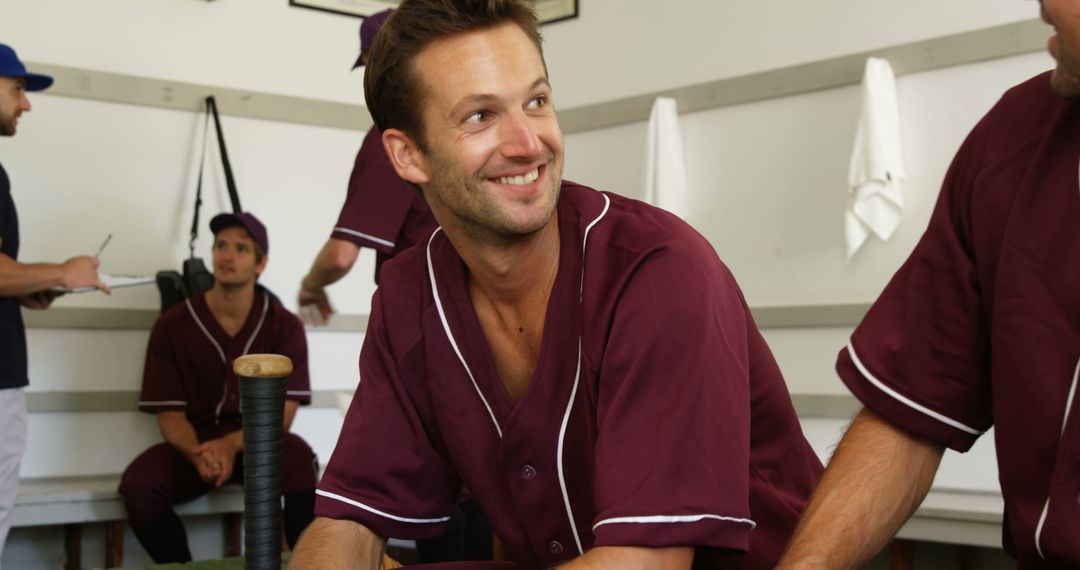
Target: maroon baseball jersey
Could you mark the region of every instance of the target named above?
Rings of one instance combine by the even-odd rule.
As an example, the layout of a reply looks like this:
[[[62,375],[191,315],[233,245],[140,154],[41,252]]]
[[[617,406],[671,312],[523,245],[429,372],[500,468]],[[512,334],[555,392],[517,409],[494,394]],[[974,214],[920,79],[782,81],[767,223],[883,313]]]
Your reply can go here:
[[[239,388],[232,366],[235,359],[246,354],[272,353],[287,356],[292,360],[293,372],[287,383],[286,398],[308,404],[311,398],[306,340],[301,321],[261,288],[257,288],[251,310],[243,327],[235,336],[228,336],[212,314],[202,293],[172,307],[160,316],[151,330],[139,407],[141,411],[153,413],[182,409],[202,439],[240,429]]]
[[[559,267],[547,312],[539,361],[528,390],[515,405],[501,382],[469,297],[464,264],[442,231],[385,266],[383,286],[377,291],[360,360],[360,385],[318,493],[317,514],[360,522],[383,536],[418,538],[438,535],[464,482],[521,568],[545,568],[566,561],[595,546],[696,546],[696,567],[771,568],[775,563],[822,468],[803,436],[780,372],[753,322],[736,283],[707,241],[676,217],[646,204],[565,182],[557,208],[561,243]]]
[[[1080,353],[1080,192],[1077,163],[1080,158],[1080,106],[1052,94],[1047,73],[1011,89],[970,134],[952,164],[927,231],[840,353],[837,370],[850,389],[872,410],[902,428],[959,451],[966,451],[983,432],[994,424],[1001,485],[1005,501],[1004,545],[1024,569],[1080,565],[1080,419],[1074,402]]]
[[[438,225],[423,198],[403,181],[398,176],[385,152],[378,129],[372,127],[368,132],[357,155],[350,181],[346,199],[331,237],[352,242],[359,246],[376,249],[375,279],[378,284],[381,264],[416,243],[426,240]]]

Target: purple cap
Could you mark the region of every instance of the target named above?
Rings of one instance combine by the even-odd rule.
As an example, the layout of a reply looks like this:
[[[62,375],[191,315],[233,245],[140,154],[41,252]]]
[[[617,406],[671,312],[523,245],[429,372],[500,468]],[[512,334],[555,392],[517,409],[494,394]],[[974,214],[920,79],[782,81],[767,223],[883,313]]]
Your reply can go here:
[[[221,213],[210,220],[210,229],[215,235],[225,228],[238,226],[245,228],[254,241],[260,245],[266,255],[269,253],[269,245],[267,232],[265,227],[253,214],[246,212],[239,213]]]
[[[365,55],[372,46],[381,27],[391,14],[394,9],[389,9],[376,13],[363,19],[360,28],[360,33],[361,51],[352,69],[363,66],[363,59]]]
[[[49,76],[38,74],[28,72],[12,48],[4,44],[0,44],[0,76],[24,78],[26,82],[26,91],[40,91],[49,87],[53,82],[53,78]]]

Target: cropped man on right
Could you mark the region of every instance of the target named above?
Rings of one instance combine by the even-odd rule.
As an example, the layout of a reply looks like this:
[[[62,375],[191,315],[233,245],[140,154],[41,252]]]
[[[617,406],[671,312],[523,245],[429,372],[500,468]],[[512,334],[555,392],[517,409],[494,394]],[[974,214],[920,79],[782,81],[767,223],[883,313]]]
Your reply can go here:
[[[993,424],[1004,502],[1004,547],[1022,569],[1080,567],[1080,412],[1075,404],[1080,360],[1080,216],[1080,0],[1042,0],[1042,17],[1057,30],[1048,45],[1057,67],[1009,90],[971,133],[952,163],[926,234],[865,317],[838,358],[838,374],[866,407],[851,424],[818,487],[780,568],[852,568],[860,566],[884,546],[927,495],[945,447],[965,452]]]

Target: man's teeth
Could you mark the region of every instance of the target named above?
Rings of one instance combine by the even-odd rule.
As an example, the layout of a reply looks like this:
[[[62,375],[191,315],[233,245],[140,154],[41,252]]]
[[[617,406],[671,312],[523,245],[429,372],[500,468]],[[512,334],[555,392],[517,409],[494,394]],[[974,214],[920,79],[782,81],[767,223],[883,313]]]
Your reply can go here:
[[[500,184],[515,185],[519,186],[529,184],[536,180],[538,177],[538,169],[534,169],[525,175],[514,176],[510,177],[500,177],[496,179]]]

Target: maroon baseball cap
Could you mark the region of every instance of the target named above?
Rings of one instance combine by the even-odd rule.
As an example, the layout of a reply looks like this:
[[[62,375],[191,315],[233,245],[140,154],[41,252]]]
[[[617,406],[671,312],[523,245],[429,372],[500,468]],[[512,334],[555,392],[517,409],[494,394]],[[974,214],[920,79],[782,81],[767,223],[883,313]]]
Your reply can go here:
[[[372,46],[379,31],[384,23],[389,17],[394,9],[388,9],[381,12],[376,13],[363,19],[360,28],[360,33],[361,51],[352,69],[363,66],[363,60],[364,56]]]
[[[248,212],[243,212],[239,213],[225,213],[219,214],[210,220],[210,229],[215,235],[225,228],[238,226],[245,228],[254,241],[260,245],[265,254],[269,254],[269,245],[267,232],[264,225],[252,214]]]

